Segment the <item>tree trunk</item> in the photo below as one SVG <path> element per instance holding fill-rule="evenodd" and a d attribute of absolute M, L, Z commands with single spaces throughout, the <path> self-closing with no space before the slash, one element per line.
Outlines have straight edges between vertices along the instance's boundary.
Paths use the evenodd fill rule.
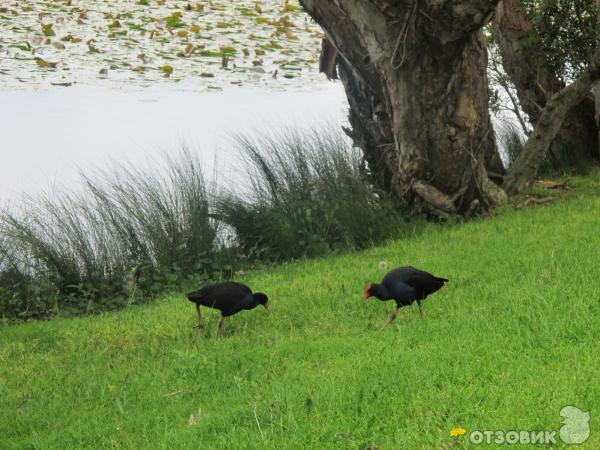
<path fill-rule="evenodd" d="M 486 70 L 487 53 L 479 30 L 491 17 L 498 0 L 457 0 L 450 2 L 435 0 L 392 1 L 388 0 L 303 0 L 302 4 L 308 12 L 324 29 L 328 38 L 337 50 L 338 72 L 345 87 L 350 107 L 350 135 L 363 151 L 377 185 L 394 196 L 405 211 L 412 213 L 426 212 L 443 217 L 453 214 L 471 214 L 476 207 L 486 209 L 505 202 L 506 194 L 489 179 L 486 170 L 502 173 L 502 168 L 489 115 Z"/>
<path fill-rule="evenodd" d="M 330 41 L 325 37 L 323 37 L 322 42 L 321 54 L 320 57 L 319 72 L 325 74 L 328 80 L 335 80 L 339 79 L 337 72 L 337 51 Z"/>
<path fill-rule="evenodd" d="M 502 54 L 503 67 L 515 85 L 521 106 L 528 116 L 533 126 L 537 125 L 541 118 L 543 109 L 551 96 L 566 86 L 548 69 L 544 54 L 532 24 L 524 12 L 520 10 L 519 0 L 503 0 L 498 4 L 493 24 L 494 37 Z M 575 166 L 581 163 L 600 159 L 597 137 L 599 132 L 594 118 L 595 108 L 593 96 L 589 93 L 566 113 L 564 121 L 552 142 L 549 151 L 549 160 L 553 168 L 558 169 Z"/>
<path fill-rule="evenodd" d="M 561 128 L 564 119 L 572 108 L 579 103 L 590 93 L 596 81 L 600 79 L 600 58 L 596 57 L 594 61 L 586 71 L 578 77 L 576 81 L 552 96 L 548 101 L 533 132 L 530 136 L 521 153 L 511 167 L 509 172 L 505 179 L 503 187 L 507 194 L 514 195 L 531 182 L 537 173 L 545 155 L 551 143 Z"/>
<path fill-rule="evenodd" d="M 596 112 L 595 118 L 597 127 L 598 129 L 597 140 L 598 146 L 600 149 L 600 84 L 597 84 L 594 89 L 595 104 Z"/>

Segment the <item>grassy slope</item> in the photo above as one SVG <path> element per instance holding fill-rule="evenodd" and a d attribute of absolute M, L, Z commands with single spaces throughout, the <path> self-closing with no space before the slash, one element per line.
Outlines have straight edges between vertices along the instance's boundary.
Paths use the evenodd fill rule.
<path fill-rule="evenodd" d="M 122 312 L 0 328 L 0 448 L 96 447 L 131 448 L 363 448 L 371 443 L 382 448 L 447 448 L 453 443 L 447 432 L 456 426 L 472 429 L 559 429 L 559 410 L 569 403 L 591 411 L 592 436 L 582 448 L 600 448 L 600 417 L 595 407 L 600 404 L 598 372 L 600 357 L 600 276 L 599 253 L 600 197 L 589 194 L 600 190 L 600 175 L 591 180 L 578 180 L 569 200 L 521 211 L 504 210 L 495 218 L 449 227 L 428 226 L 420 236 L 367 251 L 282 266 L 247 276 L 244 281 L 272 296 L 270 314 L 257 309 L 226 320 L 226 337 L 215 339 L 216 313 L 209 316 L 207 336 L 194 341 L 191 326 L 195 320 L 193 306 L 179 295 Z M 365 284 L 381 277 L 380 259 L 395 265 L 411 264 L 452 279 L 448 286 L 425 302 L 426 320 L 419 321 L 416 306 L 402 311 L 395 324 L 384 331 L 378 330 L 392 304 L 359 301 Z"/>

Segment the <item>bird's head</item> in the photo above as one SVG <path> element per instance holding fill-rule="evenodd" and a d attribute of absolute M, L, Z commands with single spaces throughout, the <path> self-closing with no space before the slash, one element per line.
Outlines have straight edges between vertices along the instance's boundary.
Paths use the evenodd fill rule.
<path fill-rule="evenodd" d="M 371 291 L 373 289 L 373 285 L 371 284 L 370 284 L 365 288 L 363 295 L 363 300 L 366 300 L 373 295 Z"/>
<path fill-rule="evenodd" d="M 263 306 L 267 311 L 269 306 L 268 299 L 267 295 L 263 293 L 255 293 L 254 295 L 254 299 L 258 302 L 256 303 L 263 305 Z"/>

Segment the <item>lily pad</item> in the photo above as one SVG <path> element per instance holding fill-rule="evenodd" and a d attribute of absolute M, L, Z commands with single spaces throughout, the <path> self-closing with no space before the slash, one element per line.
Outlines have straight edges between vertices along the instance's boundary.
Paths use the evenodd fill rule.
<path fill-rule="evenodd" d="M 278 69 L 283 73 L 281 65 L 294 60 L 296 78 L 308 80 L 319 77 L 316 61 L 320 50 L 321 30 L 302 10 L 298 0 L 270 2 L 251 0 L 193 0 L 189 1 L 141 0 L 114 0 L 106 3 L 93 0 L 30 0 L 22 3 L 15 0 L 0 8 L 0 24 L 4 25 L 2 32 L 3 71 L 14 76 L 3 78 L 4 86 L 45 85 L 65 82 L 65 71 L 68 71 L 69 82 L 110 84 L 120 87 L 124 84 L 145 85 L 149 82 L 171 83 L 186 78 L 210 78 L 199 74 L 212 74 L 212 86 L 226 86 L 234 81 L 244 84 L 279 85 L 287 80 L 282 76 L 276 79 L 269 76 Z M 98 78 L 99 69 L 111 66 L 110 77 Z M 42 69 L 55 70 L 32 70 L 32 66 Z"/>
<path fill-rule="evenodd" d="M 48 24 L 42 25 L 42 31 L 44 35 L 48 37 L 53 36 L 55 36 L 55 33 L 53 29 L 53 24 L 49 23 L 51 24 Z"/>
<path fill-rule="evenodd" d="M 39 57 L 34 58 L 34 59 L 38 66 L 42 68 L 52 68 L 52 69 L 56 68 L 58 63 L 56 62 L 50 62 L 43 59 Z"/>
<path fill-rule="evenodd" d="M 170 77 L 174 70 L 174 69 L 172 66 L 168 65 L 164 65 L 159 67 L 159 69 L 163 72 L 163 76 L 166 77 Z"/>

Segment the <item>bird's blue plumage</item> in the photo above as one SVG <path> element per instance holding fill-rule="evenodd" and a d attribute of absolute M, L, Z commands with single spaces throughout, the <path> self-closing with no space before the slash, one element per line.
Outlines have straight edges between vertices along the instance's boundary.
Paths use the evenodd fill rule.
<path fill-rule="evenodd" d="M 408 266 L 395 269 L 386 274 L 382 280 L 381 284 L 374 284 L 369 286 L 367 296 L 373 296 L 381 300 L 395 299 L 398 307 L 407 306 L 418 300 L 423 300 L 429 295 L 440 289 L 448 279 L 437 277 L 427 272 Z"/>
<path fill-rule="evenodd" d="M 245 297 L 241 298 L 238 302 L 222 312 L 224 316 L 229 316 L 237 313 L 242 310 L 249 310 L 255 308 L 258 304 L 255 300 L 252 294 L 247 294 Z"/>
<path fill-rule="evenodd" d="M 187 294 L 188 299 L 196 304 L 221 310 L 223 316 L 230 316 L 244 309 L 252 309 L 261 304 L 265 305 L 268 300 L 265 294 L 259 293 L 253 294 L 249 287 L 240 283 L 232 282 L 224 282 L 206 286 L 199 290 Z"/>
<path fill-rule="evenodd" d="M 407 284 L 401 281 L 397 281 L 395 282 L 388 282 L 384 284 L 384 285 L 390 294 L 391 298 L 395 299 L 398 304 L 403 306 L 412 304 L 417 298 L 417 292 L 414 288 Z"/>

